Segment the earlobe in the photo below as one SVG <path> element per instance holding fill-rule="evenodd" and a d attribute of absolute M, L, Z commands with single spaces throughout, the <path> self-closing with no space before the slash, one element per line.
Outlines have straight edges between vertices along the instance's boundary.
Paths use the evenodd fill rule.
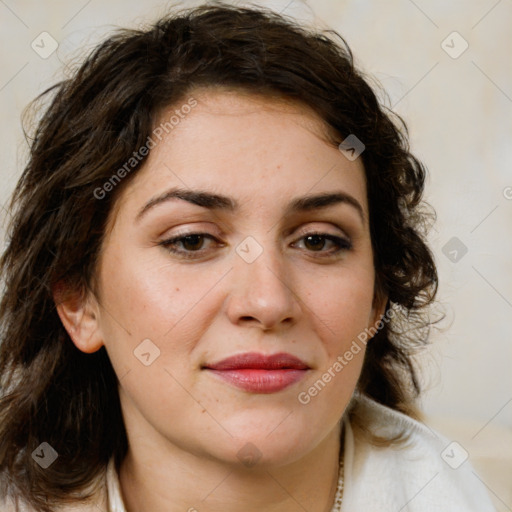
<path fill-rule="evenodd" d="M 63 325 L 76 347 L 83 352 L 88 353 L 93 353 L 100 349 L 103 344 L 103 339 L 98 323 L 99 317 L 95 300 L 89 296 L 85 297 L 78 291 L 70 291 L 61 281 L 53 287 L 53 296 L 57 312 Z"/>

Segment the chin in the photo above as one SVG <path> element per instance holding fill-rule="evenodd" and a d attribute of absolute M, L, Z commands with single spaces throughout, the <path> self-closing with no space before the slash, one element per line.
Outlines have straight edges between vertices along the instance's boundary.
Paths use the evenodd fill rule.
<path fill-rule="evenodd" d="M 244 432 L 239 435 L 235 435 L 229 448 L 228 457 L 232 463 L 250 468 L 257 468 L 265 469 L 282 466 L 295 462 L 304 456 L 318 444 L 319 440 L 310 437 L 312 432 L 309 432 L 284 430 L 278 433 L 275 431 L 269 434 L 269 430 L 259 431 L 253 429 Z"/>

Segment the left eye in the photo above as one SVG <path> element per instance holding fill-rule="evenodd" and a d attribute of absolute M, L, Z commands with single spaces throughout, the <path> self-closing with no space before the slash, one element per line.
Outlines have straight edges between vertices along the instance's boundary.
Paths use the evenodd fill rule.
<path fill-rule="evenodd" d="M 322 250 L 325 246 L 328 241 L 336 247 L 331 253 L 337 253 L 343 250 L 348 250 L 352 248 L 351 242 L 347 239 L 323 233 L 313 233 L 303 236 L 298 240 L 304 240 L 304 245 L 312 249 L 312 252 L 327 252 Z"/>
<path fill-rule="evenodd" d="M 194 258 L 206 251 L 203 247 L 205 240 L 210 240 L 222 245 L 216 238 L 207 233 L 191 233 L 180 235 L 163 241 L 158 243 L 169 251 L 185 258 Z M 304 241 L 304 245 L 308 252 L 321 253 L 328 256 L 333 255 L 352 248 L 351 242 L 347 239 L 325 233 L 312 233 L 304 235 L 298 241 Z M 334 249 L 327 251 L 323 250 L 328 243 L 334 246 Z M 182 249 L 177 248 L 180 244 Z M 293 246 L 298 242 L 294 242 Z"/>

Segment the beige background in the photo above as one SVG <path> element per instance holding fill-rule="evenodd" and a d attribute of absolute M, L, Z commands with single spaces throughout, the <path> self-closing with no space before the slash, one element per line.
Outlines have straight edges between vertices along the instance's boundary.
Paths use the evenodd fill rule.
<path fill-rule="evenodd" d="M 426 197 L 439 216 L 430 238 L 440 272 L 440 299 L 446 310 L 445 330 L 432 334 L 433 346 L 423 359 L 427 390 L 423 401 L 430 425 L 460 442 L 478 465 L 487 460 L 488 485 L 499 510 L 512 510 L 511 454 L 512 418 L 512 78 L 510 54 L 512 47 L 512 0 L 440 1 L 314 0 L 306 4 L 303 0 L 257 2 L 320 27 L 336 29 L 349 43 L 361 68 L 377 78 L 389 94 L 391 106 L 408 121 L 413 151 L 430 168 Z M 19 114 L 31 99 L 62 76 L 64 64 L 80 57 L 115 26 L 137 26 L 164 13 L 167 5 L 178 2 L 123 0 L 0 0 L 0 43 L 2 48 L 0 72 L 1 136 L 1 178 L 0 203 L 4 204 L 20 173 L 26 154 Z M 30 46 L 44 30 L 60 44 L 56 52 L 44 60 Z M 454 236 L 467 247 L 467 253 L 455 263 L 442 250 Z M 179 4 L 191 6 L 201 2 L 186 1 Z M 457 57 L 467 41 L 468 48 Z M 443 250 L 449 255 L 450 245 Z"/>

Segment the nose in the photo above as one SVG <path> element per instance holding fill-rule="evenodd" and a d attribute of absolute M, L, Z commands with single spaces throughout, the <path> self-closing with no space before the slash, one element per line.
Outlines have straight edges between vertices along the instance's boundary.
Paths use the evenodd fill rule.
<path fill-rule="evenodd" d="M 295 290 L 291 272 L 287 268 L 282 256 L 276 251 L 264 248 L 260 255 L 251 263 L 236 253 L 234 260 L 234 266 L 231 275 L 233 285 L 227 303 L 227 313 L 231 322 L 237 325 L 251 325 L 266 330 L 278 330 L 286 326 L 290 327 L 297 322 L 301 313 L 301 307 L 300 300 Z"/>

